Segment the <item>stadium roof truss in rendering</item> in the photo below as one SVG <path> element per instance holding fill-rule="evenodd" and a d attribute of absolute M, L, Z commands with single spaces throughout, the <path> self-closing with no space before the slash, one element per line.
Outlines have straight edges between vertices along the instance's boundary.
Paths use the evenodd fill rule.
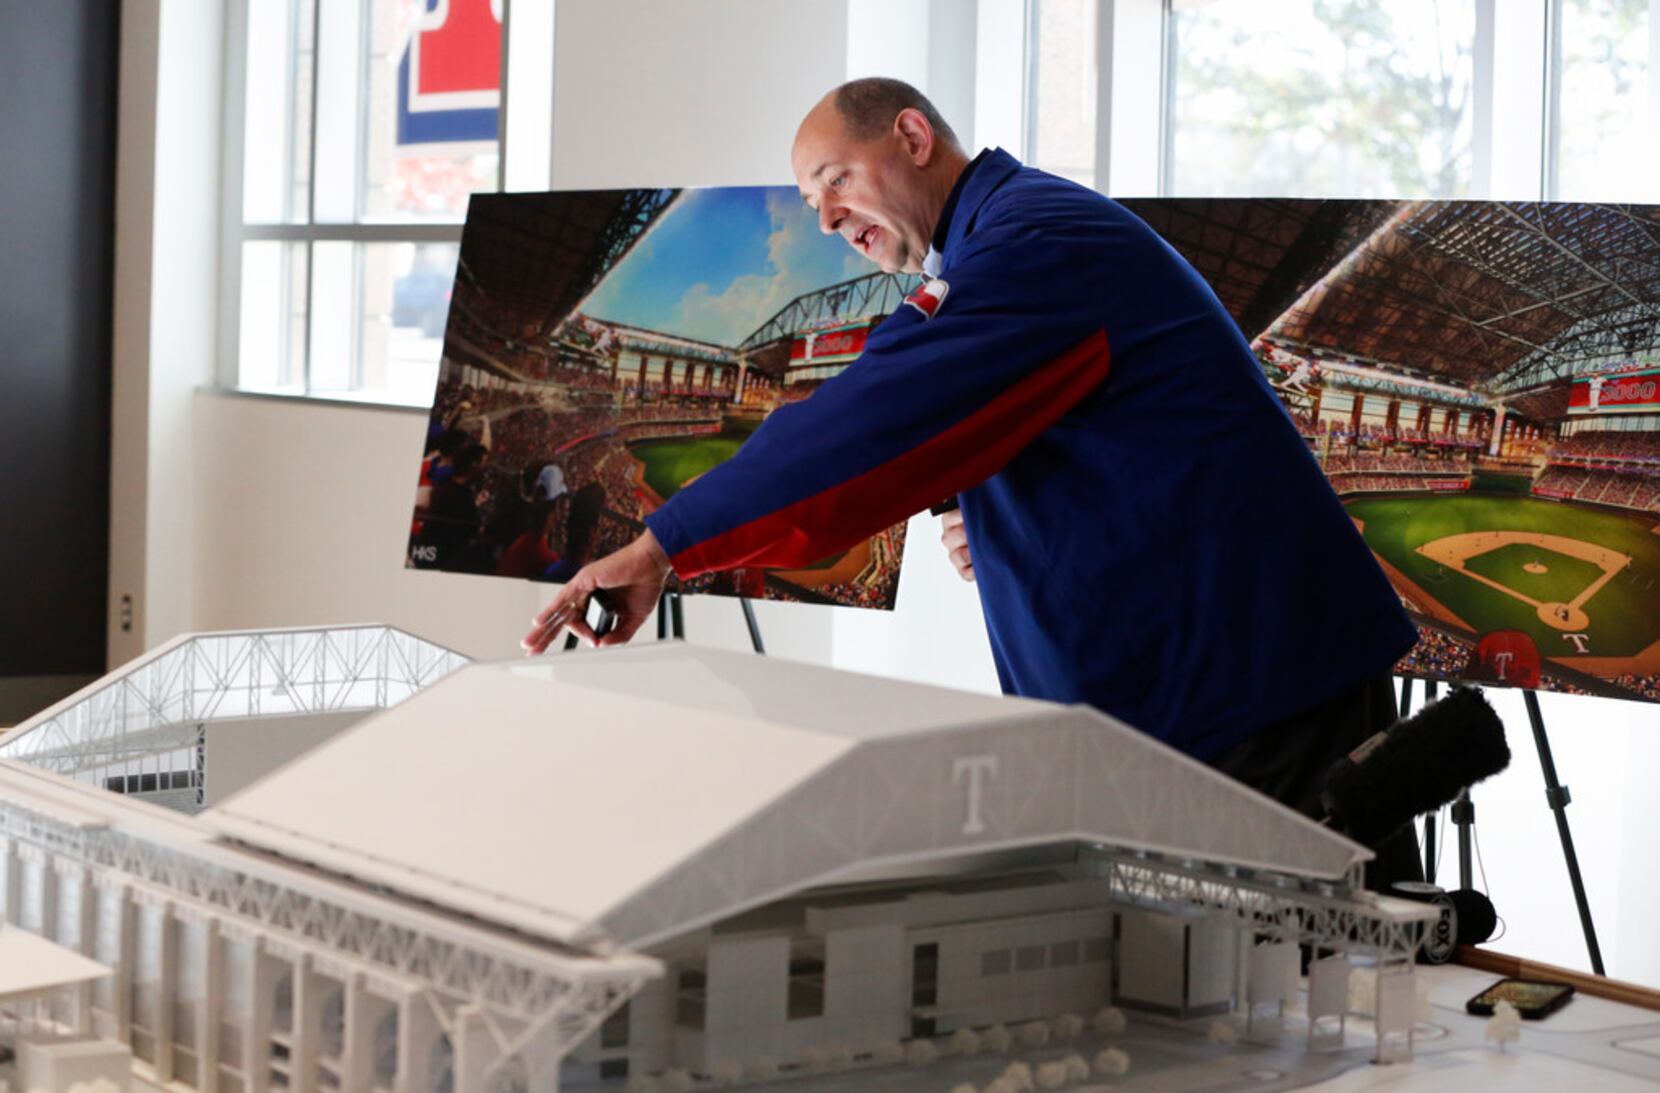
<path fill-rule="evenodd" d="M 528 205 L 513 195 L 473 195 L 457 278 L 490 288 L 484 295 L 492 309 L 507 314 L 534 316 L 536 330 L 522 339 L 550 336 L 677 200 L 681 192 L 670 188 L 551 193 Z"/>
<path fill-rule="evenodd" d="M 1445 379 L 1491 399 L 1516 395 L 1653 351 L 1660 334 L 1660 208 L 1614 204 L 1443 201 L 1145 200 L 1126 201 L 1206 276 L 1247 336 L 1304 352 L 1372 362 L 1406 377 Z"/>

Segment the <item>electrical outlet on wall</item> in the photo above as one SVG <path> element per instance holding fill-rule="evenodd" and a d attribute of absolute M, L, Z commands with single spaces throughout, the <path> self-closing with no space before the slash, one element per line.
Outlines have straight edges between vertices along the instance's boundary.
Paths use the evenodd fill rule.
<path fill-rule="evenodd" d="M 120 630 L 124 633 L 132 633 L 134 620 L 134 602 L 132 594 L 123 594 L 120 601 L 119 622 Z"/>

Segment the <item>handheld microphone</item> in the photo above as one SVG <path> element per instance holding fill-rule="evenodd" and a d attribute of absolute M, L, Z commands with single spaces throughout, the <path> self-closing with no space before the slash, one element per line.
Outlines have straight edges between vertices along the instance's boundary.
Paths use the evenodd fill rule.
<path fill-rule="evenodd" d="M 1373 846 L 1421 814 L 1432 812 L 1453 800 L 1460 791 L 1504 769 L 1511 760 L 1501 721 L 1478 689 L 1463 687 L 1367 740 L 1335 765 L 1328 776 L 1322 798 L 1331 826 L 1364 845 Z"/>

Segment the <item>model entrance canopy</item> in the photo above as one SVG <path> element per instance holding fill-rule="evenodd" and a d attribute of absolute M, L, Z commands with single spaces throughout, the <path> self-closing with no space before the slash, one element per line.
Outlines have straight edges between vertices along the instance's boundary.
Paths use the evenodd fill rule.
<path fill-rule="evenodd" d="M 0 925 L 0 1004 L 24 1001 L 41 996 L 62 988 L 102 978 L 112 973 L 109 967 L 37 935 L 15 927 Z"/>

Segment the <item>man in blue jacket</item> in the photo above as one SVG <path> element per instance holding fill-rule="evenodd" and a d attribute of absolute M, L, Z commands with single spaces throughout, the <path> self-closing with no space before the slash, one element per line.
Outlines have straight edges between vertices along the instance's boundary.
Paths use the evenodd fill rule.
<path fill-rule="evenodd" d="M 961 503 L 961 529 L 946 528 L 954 563 L 978 586 L 1001 684 L 1007 693 L 1093 705 L 1308 812 L 1317 812 L 1318 781 L 1333 758 L 1394 718 L 1388 670 L 1416 639 L 1399 601 L 1266 382 L 1241 332 L 1203 279 L 1146 225 L 1114 201 L 992 150 L 970 161 L 931 103 L 898 80 L 857 80 L 830 93 L 804 119 L 791 154 L 796 179 L 822 226 L 885 269 L 925 273 L 926 282 L 873 332 L 860 359 L 801 403 L 778 409 L 734 457 L 668 500 L 634 544 L 581 570 L 538 617 L 525 647 L 540 652 L 566 627 L 592 640 L 582 615 L 591 594 L 605 588 L 620 612 L 606 644 L 628 641 L 655 604 L 669 569 L 683 577 L 739 566 L 804 566 L 954 494 Z"/>

